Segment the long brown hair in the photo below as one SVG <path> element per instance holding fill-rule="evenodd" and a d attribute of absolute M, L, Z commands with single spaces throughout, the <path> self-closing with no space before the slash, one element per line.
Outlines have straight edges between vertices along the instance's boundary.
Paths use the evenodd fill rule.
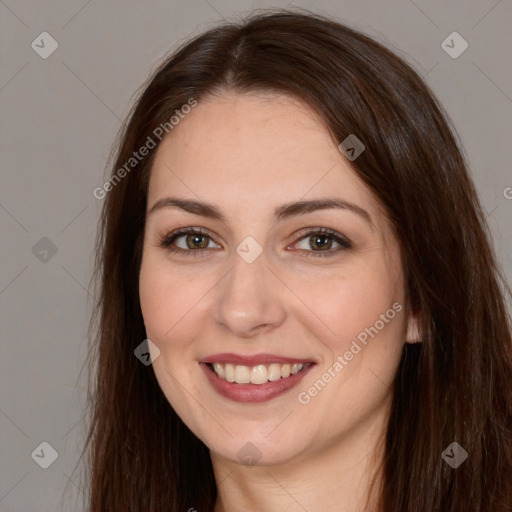
<path fill-rule="evenodd" d="M 213 511 L 216 489 L 208 448 L 182 423 L 160 389 L 151 366 L 144 366 L 134 355 L 134 349 L 146 338 L 137 289 L 144 231 L 148 179 L 156 148 L 127 169 L 126 162 L 151 138 L 159 145 L 154 130 L 166 122 L 185 104 L 224 89 L 278 92 L 298 98 L 319 112 L 337 143 L 354 133 L 367 147 L 351 166 L 380 202 L 395 232 L 403 258 L 410 309 L 419 317 L 422 343 L 406 344 L 394 385 L 394 398 L 387 432 L 379 512 L 510 512 L 512 505 L 512 347 L 509 318 L 503 297 L 510 293 L 492 255 L 489 232 L 454 131 L 441 106 L 414 70 L 383 46 L 365 35 L 332 20 L 302 12 L 280 11 L 253 15 L 241 23 L 227 23 L 200 35 L 181 47 L 159 67 L 142 91 L 119 138 L 110 186 L 106 190 L 98 239 L 96 275 L 99 283 L 96 313 L 91 324 L 91 422 L 86 444 L 90 511 Z M 454 470 L 442 459 L 442 452 L 455 441 L 468 453 L 468 459 Z"/>

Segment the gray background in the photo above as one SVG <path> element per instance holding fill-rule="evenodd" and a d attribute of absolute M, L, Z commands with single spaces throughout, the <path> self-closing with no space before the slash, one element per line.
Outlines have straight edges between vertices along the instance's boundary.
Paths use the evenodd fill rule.
<path fill-rule="evenodd" d="M 417 0 L 345 0 L 310 2 L 223 0 L 158 1 L 112 0 L 33 1 L 0 0 L 1 61 L 0 84 L 2 186 L 0 200 L 1 241 L 0 292 L 2 323 L 2 346 L 0 382 L 0 511 L 7 512 L 81 510 L 72 502 L 85 488 L 77 473 L 73 474 L 84 432 L 85 373 L 79 374 L 86 354 L 86 331 L 92 298 L 87 290 L 91 275 L 96 224 L 102 202 L 92 197 L 93 188 L 103 185 L 105 164 L 120 123 L 132 105 L 133 95 L 163 56 L 188 36 L 204 30 L 216 22 L 255 8 L 297 6 L 337 17 L 388 45 L 417 69 L 445 105 L 459 134 L 494 235 L 495 246 L 510 283 L 512 275 L 512 231 L 510 227 L 512 203 L 511 146 L 512 75 L 510 66 L 512 7 L 510 0 L 435 1 Z M 470 44 L 461 57 L 451 58 L 440 45 L 455 30 Z M 42 469 L 31 456 L 36 447 L 40 462 L 51 455 L 37 447 L 46 440 L 59 454 L 49 469 Z M 46 31 L 58 42 L 58 49 L 45 60 L 31 47 L 32 40 L 48 51 L 50 41 L 37 36 Z"/>

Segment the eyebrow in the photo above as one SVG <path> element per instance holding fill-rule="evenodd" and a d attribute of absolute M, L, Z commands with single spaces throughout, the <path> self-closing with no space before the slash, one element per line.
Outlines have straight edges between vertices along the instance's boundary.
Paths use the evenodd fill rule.
<path fill-rule="evenodd" d="M 373 230 L 374 226 L 371 217 L 367 211 L 355 204 L 338 198 L 331 198 L 326 198 L 304 201 L 299 201 L 285 204 L 276 208 L 273 214 L 274 220 L 278 222 L 291 217 L 326 209 L 338 209 L 347 210 L 363 218 L 370 226 Z M 159 210 L 170 208 L 178 208 L 190 213 L 216 220 L 225 221 L 222 211 L 218 206 L 209 203 L 187 199 L 183 199 L 172 197 L 166 197 L 157 201 L 148 212 L 148 216 Z"/>

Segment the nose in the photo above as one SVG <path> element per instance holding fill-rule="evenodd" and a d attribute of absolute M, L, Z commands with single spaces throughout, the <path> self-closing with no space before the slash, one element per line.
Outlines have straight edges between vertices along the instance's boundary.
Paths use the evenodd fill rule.
<path fill-rule="evenodd" d="M 284 302 L 283 291 L 284 286 L 267 266 L 266 259 L 263 254 L 254 262 L 248 263 L 237 254 L 235 254 L 233 267 L 221 284 L 218 299 L 215 304 L 215 320 L 220 328 L 239 338 L 251 338 L 264 331 L 270 331 L 282 325 L 286 317 L 286 310 Z"/>

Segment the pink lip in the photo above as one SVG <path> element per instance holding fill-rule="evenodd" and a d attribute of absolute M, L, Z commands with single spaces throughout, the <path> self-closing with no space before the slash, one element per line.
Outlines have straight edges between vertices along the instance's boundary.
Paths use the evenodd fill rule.
<path fill-rule="evenodd" d="M 236 402 L 253 403 L 259 403 L 269 401 L 281 395 L 296 386 L 316 364 L 310 364 L 297 374 L 275 381 L 259 385 L 250 383 L 246 384 L 230 383 L 225 380 L 220 378 L 206 362 L 202 362 L 200 365 L 214 390 L 224 397 Z M 282 360 L 288 362 L 303 362 L 299 360 L 289 360 Z M 282 362 L 273 357 L 272 362 Z M 222 358 L 222 363 L 226 360 Z M 215 363 L 221 361 L 211 361 Z M 258 359 L 259 363 L 263 360 Z M 252 366 L 248 363 L 247 366 Z"/>
<path fill-rule="evenodd" d="M 298 364 L 313 363 L 314 361 L 305 359 L 287 358 L 280 356 L 265 353 L 248 356 L 239 355 L 231 353 L 222 353 L 220 354 L 216 354 L 206 358 L 200 362 L 207 363 L 214 363 L 231 364 L 252 367 L 261 364 L 270 364 L 274 363 L 287 364 L 285 363 Z"/>

